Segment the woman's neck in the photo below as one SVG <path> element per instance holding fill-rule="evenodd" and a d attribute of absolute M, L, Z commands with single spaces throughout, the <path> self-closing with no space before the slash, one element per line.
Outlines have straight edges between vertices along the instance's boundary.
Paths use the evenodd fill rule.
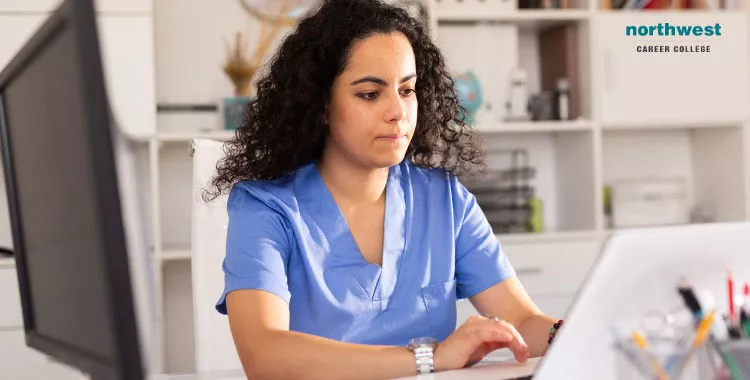
<path fill-rule="evenodd" d="M 381 200 L 385 193 L 385 189 L 388 178 L 389 168 L 380 168 L 376 169 L 366 168 L 352 163 L 346 159 L 325 157 L 318 162 L 317 167 L 320 174 L 330 191 L 334 194 L 335 198 L 346 201 L 350 205 L 359 205 L 375 203 Z"/>

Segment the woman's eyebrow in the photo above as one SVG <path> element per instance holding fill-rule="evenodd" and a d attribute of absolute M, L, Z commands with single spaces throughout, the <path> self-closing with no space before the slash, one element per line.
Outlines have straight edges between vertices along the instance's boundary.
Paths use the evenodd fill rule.
<path fill-rule="evenodd" d="M 382 86 L 386 86 L 389 84 L 384 80 L 374 76 L 366 76 L 356 80 L 351 83 L 351 85 L 354 85 L 366 82 L 371 82 Z M 400 81 L 401 84 L 417 76 L 415 72 L 404 77 Z"/>

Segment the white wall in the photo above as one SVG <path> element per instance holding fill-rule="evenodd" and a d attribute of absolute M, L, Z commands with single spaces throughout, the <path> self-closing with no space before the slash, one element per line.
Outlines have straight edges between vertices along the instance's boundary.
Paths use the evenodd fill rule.
<path fill-rule="evenodd" d="M 157 95 L 157 103 L 201 104 L 208 103 L 218 104 L 224 96 L 233 96 L 233 86 L 222 70 L 226 53 L 225 41 L 233 42 L 236 32 L 243 32 L 247 39 L 249 52 L 254 51 L 260 31 L 260 24 L 243 10 L 238 1 L 176 0 L 159 0 L 154 2 L 154 19 Z M 189 261 L 166 262 L 163 269 L 165 304 L 165 369 L 172 373 L 186 373 L 194 370 L 194 355 L 191 282 Z M 191 163 L 186 144 L 164 145 L 160 151 L 162 234 L 165 248 L 190 248 L 189 202 Z M 222 128 L 221 119 L 217 114 L 197 113 L 182 114 L 159 114 L 158 119 L 158 131 L 180 132 Z M 282 38 L 283 30 L 277 38 L 277 42 Z"/>
<path fill-rule="evenodd" d="M 244 32 L 248 37 L 248 51 L 254 51 L 261 25 L 243 10 L 238 1 L 174 0 L 159 0 L 154 2 L 157 76 L 157 98 L 159 102 L 202 103 L 219 101 L 222 97 L 231 95 L 233 90 L 231 83 L 221 70 L 226 53 L 225 40 L 232 42 L 236 32 Z"/>

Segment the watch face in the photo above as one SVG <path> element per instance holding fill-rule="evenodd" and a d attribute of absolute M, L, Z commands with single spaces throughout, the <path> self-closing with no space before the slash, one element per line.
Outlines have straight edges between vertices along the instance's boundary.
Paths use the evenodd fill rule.
<path fill-rule="evenodd" d="M 414 346 L 413 347 L 417 346 L 428 345 L 433 345 L 438 342 L 437 341 L 436 339 L 429 337 L 418 337 L 420 338 L 415 338 L 410 341 L 410 346 Z"/>

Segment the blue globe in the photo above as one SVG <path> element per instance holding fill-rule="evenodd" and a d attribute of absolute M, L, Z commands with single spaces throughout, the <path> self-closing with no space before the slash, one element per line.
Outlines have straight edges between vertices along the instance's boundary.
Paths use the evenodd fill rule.
<path fill-rule="evenodd" d="M 458 75 L 454 80 L 454 84 L 458 94 L 460 104 L 464 107 L 468 115 L 458 115 L 461 119 L 467 122 L 471 122 L 476 113 L 483 102 L 482 92 L 480 84 L 475 75 L 471 70 Z"/>

